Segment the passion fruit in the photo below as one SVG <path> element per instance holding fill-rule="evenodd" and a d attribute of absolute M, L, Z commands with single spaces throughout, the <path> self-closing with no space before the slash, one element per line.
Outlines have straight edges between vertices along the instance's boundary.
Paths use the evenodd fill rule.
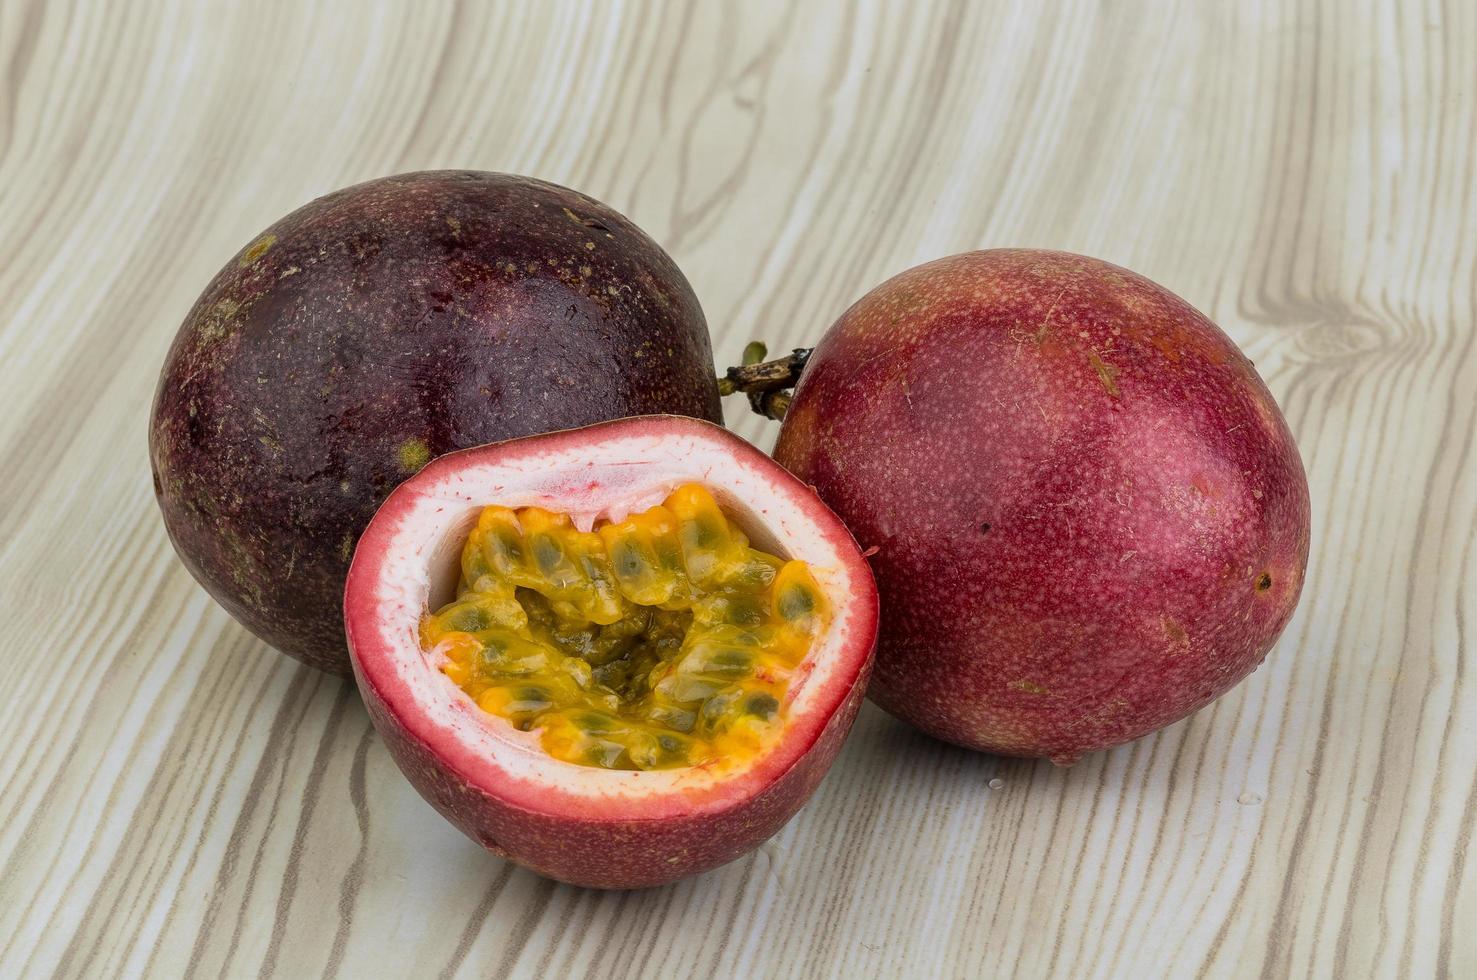
<path fill-rule="evenodd" d="M 428 801 L 475 842 L 546 876 L 586 886 L 628 888 L 661 884 L 732 861 L 774 834 L 807 799 L 833 761 L 854 718 L 867 683 L 877 630 L 877 597 L 868 565 L 845 527 L 812 491 L 759 451 L 716 425 L 662 415 L 612 422 L 446 454 L 392 492 L 359 539 L 344 594 L 345 624 L 355 674 L 370 716 L 400 768 Z"/>
<path fill-rule="evenodd" d="M 1260 663 L 1288 622 L 1300 596 L 1309 548 L 1310 501 L 1304 471 L 1288 426 L 1252 365 L 1221 330 L 1181 299 L 1145 278 L 1099 260 L 1057 252 L 1001 249 L 953 256 L 906 271 L 867 294 L 843 315 L 814 350 L 730 371 L 726 388 L 747 390 L 757 408 L 785 417 L 774 456 L 831 504 L 871 555 L 882 603 L 882 636 L 869 696 L 881 707 L 936 737 L 974 749 L 1071 763 L 1082 754 L 1132 740 L 1187 716 L 1227 691 Z"/>
<path fill-rule="evenodd" d="M 154 485 L 169 533 L 183 561 L 204 587 L 250 630 L 283 652 L 321 669 L 348 674 L 341 609 L 343 581 L 358 534 L 394 486 L 442 453 L 504 439 L 632 415 L 668 413 L 720 419 L 708 332 L 699 304 L 678 267 L 647 235 L 615 211 L 575 191 L 524 177 L 462 171 L 412 173 L 357 185 L 306 204 L 256 237 L 213 279 L 180 328 L 161 372 L 149 433 Z"/>

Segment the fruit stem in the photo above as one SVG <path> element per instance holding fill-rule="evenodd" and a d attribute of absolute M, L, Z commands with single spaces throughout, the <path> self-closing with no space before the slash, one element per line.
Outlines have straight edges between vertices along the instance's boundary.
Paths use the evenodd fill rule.
<path fill-rule="evenodd" d="M 766 354 L 766 346 L 756 340 L 745 347 L 742 365 L 728 368 L 724 376 L 717 379 L 720 395 L 746 394 L 752 408 L 756 413 L 775 420 L 783 419 L 793 398 L 792 390 L 798 381 L 811 353 L 810 348 L 798 348 L 783 357 L 768 361 L 762 360 Z"/>

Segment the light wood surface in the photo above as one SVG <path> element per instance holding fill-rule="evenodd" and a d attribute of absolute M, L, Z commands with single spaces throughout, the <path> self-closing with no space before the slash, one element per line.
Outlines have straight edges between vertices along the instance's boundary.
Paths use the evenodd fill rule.
<path fill-rule="evenodd" d="M 0 729 L 0 975 L 387 976 L 1477 976 L 1477 672 L 1469 663 L 1477 614 L 1477 355 L 1477 6 L 1465 2 L 891 3 L 134 3 L 0 0 Z M 798 818 L 753 856 L 676 887 L 623 895 L 554 885 L 482 853 L 413 794 L 371 728 L 352 686 L 295 665 L 248 635 L 199 589 L 171 552 L 150 490 L 144 423 L 164 349 L 198 291 L 233 252 L 279 215 L 330 189 L 393 171 L 452 166 L 530 173 L 579 188 L 623 210 L 671 250 L 704 303 L 723 364 L 757 336 L 779 349 L 812 341 L 859 294 L 909 264 L 978 246 L 1041 245 L 1092 253 L 1149 274 L 1209 313 L 1248 351 L 1286 410 L 1310 473 L 1315 515 L 1313 559 L 1300 611 L 1263 668 L 1218 704 L 1160 734 L 1062 769 L 962 752 L 917 735 L 868 706 L 830 777 Z M 775 431 L 733 402 L 732 425 L 767 448 Z"/>

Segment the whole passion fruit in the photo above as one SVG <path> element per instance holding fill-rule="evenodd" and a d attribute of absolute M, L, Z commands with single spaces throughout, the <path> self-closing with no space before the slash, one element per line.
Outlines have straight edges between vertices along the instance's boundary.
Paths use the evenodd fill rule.
<path fill-rule="evenodd" d="M 624 420 L 445 454 L 394 490 L 362 534 L 348 575 L 343 608 L 354 670 L 371 718 L 399 766 L 423 796 L 464 833 L 494 852 L 559 881 L 614 889 L 662 884 L 734 860 L 775 833 L 808 798 L 843 744 L 866 687 L 877 630 L 877 597 L 868 565 L 842 523 L 811 490 L 743 440 L 701 420 L 662 416 Z"/>
<path fill-rule="evenodd" d="M 584 195 L 546 182 L 499 174 L 447 170 L 373 180 L 320 198 L 270 226 L 226 265 L 192 308 L 167 355 L 155 398 L 149 438 L 155 489 L 170 536 L 186 566 L 214 597 L 254 633 L 289 655 L 326 671 L 349 673 L 341 615 L 342 586 L 357 536 L 393 487 L 442 453 L 504 439 L 632 415 L 670 413 L 720 419 L 707 325 L 688 283 L 670 258 L 629 220 Z"/>
<path fill-rule="evenodd" d="M 1140 737 L 1188 715 L 1227 691 L 1260 663 L 1291 617 L 1302 587 L 1309 546 L 1309 493 L 1294 441 L 1270 393 L 1247 359 L 1215 325 L 1172 293 L 1127 270 L 1086 257 L 1049 251 L 999 250 L 952 256 L 903 272 L 866 295 L 842 316 L 814 350 L 730 371 L 726 387 L 747 390 L 757 408 L 785 416 L 774 457 L 820 493 L 863 544 L 876 548 L 871 562 L 882 599 L 882 635 L 869 696 L 886 710 L 939 738 L 970 748 L 1070 763 L 1084 754 Z"/>

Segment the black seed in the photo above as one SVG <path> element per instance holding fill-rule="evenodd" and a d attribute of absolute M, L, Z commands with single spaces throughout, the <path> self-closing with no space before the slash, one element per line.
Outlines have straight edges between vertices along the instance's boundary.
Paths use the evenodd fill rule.
<path fill-rule="evenodd" d="M 600 740 L 589 747 L 586 754 L 588 760 L 594 764 L 608 769 L 625 768 L 630 768 L 630 764 L 622 765 L 622 757 L 626 755 L 625 747 L 615 742 Z"/>
<path fill-rule="evenodd" d="M 466 575 L 470 577 L 472 582 L 491 572 L 491 568 L 480 551 L 475 551 L 469 557 L 466 563 Z"/>
<path fill-rule="evenodd" d="M 779 597 L 778 608 L 781 616 L 788 620 L 800 619 L 814 612 L 814 599 L 807 590 L 799 586 L 792 586 L 784 591 Z"/>
<path fill-rule="evenodd" d="M 619 691 L 630 679 L 632 666 L 628 661 L 616 660 L 616 661 L 596 667 L 593 672 L 595 680 L 604 686 Z"/>
<path fill-rule="evenodd" d="M 598 734 L 608 733 L 618 728 L 618 723 L 615 718 L 605 714 L 591 711 L 582 713 L 573 719 L 576 725 L 585 731 Z"/>
<path fill-rule="evenodd" d="M 740 568 L 730 581 L 730 587 L 740 587 L 756 590 L 761 590 L 769 586 L 775 578 L 776 570 L 771 566 L 757 561 L 748 563 Z"/>
<path fill-rule="evenodd" d="M 476 632 L 486 629 L 491 625 L 490 618 L 484 610 L 473 606 L 455 610 L 448 619 L 448 625 L 455 630 L 465 632 Z"/>
<path fill-rule="evenodd" d="M 532 545 L 535 561 L 540 571 L 546 575 L 550 574 L 558 567 L 563 557 L 563 551 L 552 538 L 546 535 L 541 535 L 532 539 Z"/>
<path fill-rule="evenodd" d="M 717 527 L 712 522 L 697 519 L 686 525 L 683 530 L 683 537 L 690 546 L 696 549 L 709 549 L 717 543 L 719 535 Z"/>
<path fill-rule="evenodd" d="M 690 732 L 694 726 L 696 716 L 692 711 L 669 705 L 654 705 L 645 710 L 648 721 L 682 733 Z"/>
<path fill-rule="evenodd" d="M 625 544 L 619 544 L 616 548 L 613 557 L 618 576 L 630 579 L 641 575 L 645 568 L 645 563 L 636 549 Z"/>
<path fill-rule="evenodd" d="M 716 695 L 705 702 L 700 710 L 700 719 L 704 730 L 711 732 L 717 729 L 718 724 L 730 710 L 737 698 L 737 692 L 731 692 L 723 694 Z"/>
<path fill-rule="evenodd" d="M 491 544 L 500 552 L 501 556 L 507 559 L 510 563 L 521 564 L 523 555 L 522 542 L 518 537 L 510 533 L 500 533 L 495 531 Z"/>
<path fill-rule="evenodd" d="M 773 717 L 779 706 L 778 699 L 767 693 L 757 693 L 749 696 L 746 702 L 745 709 L 748 714 L 767 720 Z"/>
<path fill-rule="evenodd" d="M 658 561 L 665 570 L 682 573 L 685 567 L 681 550 L 666 539 L 660 539 L 658 543 Z"/>
<path fill-rule="evenodd" d="M 704 668 L 704 673 L 713 674 L 721 676 L 736 676 L 747 674 L 752 668 L 752 658 L 746 651 L 729 649 L 721 651 L 709 659 Z"/>
<path fill-rule="evenodd" d="M 747 598 L 727 598 L 719 608 L 721 620 L 736 625 L 755 626 L 763 623 L 764 615 L 757 601 Z"/>

